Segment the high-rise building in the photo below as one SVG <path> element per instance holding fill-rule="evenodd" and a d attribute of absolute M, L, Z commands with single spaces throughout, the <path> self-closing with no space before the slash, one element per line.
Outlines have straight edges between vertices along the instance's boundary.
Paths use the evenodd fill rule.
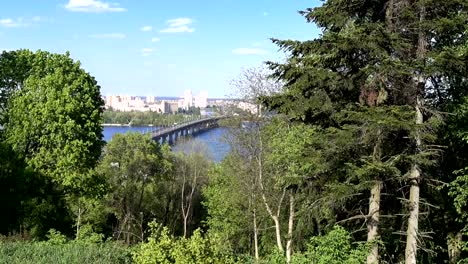
<path fill-rule="evenodd" d="M 148 96 L 146 97 L 146 101 L 148 104 L 152 104 L 156 102 L 156 97 L 154 96 Z"/>
<path fill-rule="evenodd" d="M 208 104 L 208 93 L 206 91 L 202 91 L 200 94 L 195 97 L 195 107 L 204 108 L 206 108 Z"/>
<path fill-rule="evenodd" d="M 193 106 L 193 97 L 192 92 L 191 90 L 187 90 L 184 92 L 184 96 L 183 107 L 186 109 L 188 109 Z"/>

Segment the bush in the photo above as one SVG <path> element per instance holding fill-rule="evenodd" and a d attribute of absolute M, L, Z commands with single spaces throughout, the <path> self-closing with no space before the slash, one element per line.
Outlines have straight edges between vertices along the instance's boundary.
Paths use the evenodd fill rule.
<path fill-rule="evenodd" d="M 214 242 L 214 240 L 202 236 L 200 230 L 197 229 L 190 238 L 176 238 L 170 235 L 167 228 L 163 228 L 161 232 L 160 230 L 154 222 L 151 225 L 152 231 L 147 243 L 140 244 L 138 249 L 135 250 L 133 254 L 133 259 L 135 263 L 144 264 L 167 264 L 171 263 L 180 264 L 184 264 L 188 263 L 193 264 L 225 264 L 234 263 L 232 256 L 218 249 L 219 242 Z"/>
<path fill-rule="evenodd" d="M 365 263 L 370 246 L 365 243 L 353 244 L 350 234 L 343 228 L 339 226 L 335 226 L 327 235 L 323 236 L 312 237 L 307 246 L 307 250 L 306 252 L 293 255 L 292 263 L 295 264 L 358 264 Z"/>

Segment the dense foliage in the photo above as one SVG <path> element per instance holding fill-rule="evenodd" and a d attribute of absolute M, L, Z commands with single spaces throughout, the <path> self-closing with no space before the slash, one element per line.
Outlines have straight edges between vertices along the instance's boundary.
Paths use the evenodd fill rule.
<path fill-rule="evenodd" d="M 462 226 L 454 213 L 454 203 L 447 194 L 447 184 L 455 180 L 454 190 L 463 201 L 463 181 L 454 174 L 466 166 L 466 143 L 460 135 L 466 131 L 466 116 L 460 111 L 466 103 L 464 99 L 468 92 L 467 79 L 467 34 L 468 6 L 466 1 L 417 1 L 399 0 L 377 1 L 353 1 L 329 0 L 319 7 L 306 10 L 300 13 L 322 29 L 320 38 L 306 41 L 272 40 L 289 55 L 284 63 L 268 62 L 276 78 L 286 84 L 284 93 L 271 97 L 264 97 L 263 101 L 269 108 L 285 114 L 292 120 L 315 126 L 319 132 L 311 136 L 326 141 L 329 145 L 315 147 L 325 159 L 316 165 L 325 165 L 326 169 L 316 174 L 311 182 L 323 182 L 323 187 L 318 193 L 327 200 L 335 201 L 331 222 L 336 221 L 356 230 L 355 237 L 360 240 L 381 241 L 382 245 L 375 244 L 368 256 L 367 263 L 381 262 L 456 262 L 460 257 L 460 245 Z M 459 213 L 461 203 L 456 202 Z"/>
<path fill-rule="evenodd" d="M 468 13 L 468 3 L 464 0 L 387 0 L 363 1 L 327 0 L 323 5 L 300 12 L 308 21 L 318 25 L 323 32 L 317 39 L 302 41 L 272 39 L 287 55 L 283 62 L 269 62 L 271 77 L 264 71 L 248 70 L 233 84 L 239 88 L 239 97 L 257 105 L 257 112 L 249 115 L 237 113 L 230 130 L 231 153 L 217 165 L 208 160 L 205 147 L 195 142 L 188 153 L 175 153 L 144 135 L 133 133 L 115 136 L 106 145 L 102 140 L 102 123 L 170 125 L 188 120 L 186 115 L 163 115 L 156 113 L 105 111 L 97 82 L 67 55 L 23 50 L 4 52 L 0 55 L 0 203 L 2 213 L 0 233 L 6 236 L 0 246 L 0 262 L 17 263 L 81 262 L 118 263 L 391 263 L 462 263 L 468 261 L 468 213 Z"/>
<path fill-rule="evenodd" d="M 200 118 L 200 113 L 196 114 L 187 113 L 169 114 L 163 114 L 156 112 L 142 112 L 134 111 L 128 112 L 116 111 L 109 109 L 103 112 L 104 124 L 115 124 L 139 126 L 153 125 L 158 126 L 169 126 L 173 125 L 177 123 L 181 123 L 189 121 L 195 119 Z"/>

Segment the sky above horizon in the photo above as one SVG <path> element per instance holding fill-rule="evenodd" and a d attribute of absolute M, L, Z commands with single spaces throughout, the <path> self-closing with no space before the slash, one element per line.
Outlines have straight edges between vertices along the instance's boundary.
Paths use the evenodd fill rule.
<path fill-rule="evenodd" d="M 269 39 L 273 38 L 284 39 L 305 40 L 317 38 L 320 32 L 315 25 L 308 23 L 296 11 L 320 5 L 322 1 L 316 0 L 309 1 L 297 0 L 228 0 L 206 1 L 180 0 L 176 1 L 94 0 L 53 0 L 43 1 L 31 0 L 15 0 L 2 3 L 0 11 L 0 50 L 31 49 L 62 53 L 69 51 L 72 57 L 82 63 L 83 68 L 97 79 L 103 95 L 124 94 L 130 95 L 181 96 L 185 90 L 191 89 L 195 95 L 206 90 L 210 98 L 221 98 L 232 94 L 230 80 L 237 78 L 243 69 L 261 66 L 264 61 L 280 61 L 285 57 Z"/>

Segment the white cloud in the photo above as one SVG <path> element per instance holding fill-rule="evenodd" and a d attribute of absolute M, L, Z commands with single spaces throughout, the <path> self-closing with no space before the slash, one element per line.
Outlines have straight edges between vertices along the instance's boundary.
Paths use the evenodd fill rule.
<path fill-rule="evenodd" d="M 165 21 L 168 25 L 168 27 L 160 31 L 160 32 L 165 33 L 181 33 L 186 32 L 191 33 L 195 31 L 195 29 L 191 26 L 193 22 L 193 20 L 189 18 L 175 18 L 177 19 L 172 19 Z"/>
<path fill-rule="evenodd" d="M 152 27 L 150 26 L 145 26 L 141 28 L 141 31 L 145 31 L 145 32 L 153 30 L 152 29 Z"/>
<path fill-rule="evenodd" d="M 167 21 L 167 22 L 169 25 L 169 27 L 178 27 L 192 24 L 193 23 L 192 19 L 188 18 L 175 18 L 177 19 L 172 19 Z"/>
<path fill-rule="evenodd" d="M 126 9 L 121 7 L 120 7 L 118 3 L 112 3 L 104 2 L 96 0 L 69 0 L 69 2 L 64 7 L 70 11 L 79 12 L 92 12 L 96 13 L 113 12 L 121 12 L 126 11 Z"/>
<path fill-rule="evenodd" d="M 263 49 L 257 48 L 238 48 L 231 51 L 235 54 L 242 55 L 264 55 L 269 53 L 268 51 Z"/>
<path fill-rule="evenodd" d="M 154 37 L 151 39 L 151 42 L 159 42 L 160 40 L 160 38 Z"/>
<path fill-rule="evenodd" d="M 145 48 L 141 49 L 141 52 L 142 56 L 148 56 L 152 54 L 154 50 L 151 48 Z"/>
<path fill-rule="evenodd" d="M 13 28 L 25 27 L 29 27 L 35 25 L 41 21 L 42 19 L 38 16 L 34 16 L 36 17 L 29 18 L 25 18 L 21 17 L 14 19 L 10 18 L 6 18 L 0 19 L 0 27 Z"/>
<path fill-rule="evenodd" d="M 97 34 L 89 35 L 90 38 L 105 39 L 125 39 L 126 37 L 126 35 L 122 33 L 105 33 L 103 34 Z"/>
<path fill-rule="evenodd" d="M 186 32 L 190 33 L 194 32 L 194 28 L 191 28 L 187 26 L 182 26 L 178 27 L 174 27 L 172 28 L 170 27 L 162 30 L 159 32 L 166 33 L 181 33 Z"/>
<path fill-rule="evenodd" d="M 12 19 L 8 18 L 4 19 L 0 19 L 0 25 L 4 27 L 17 27 L 17 25 Z"/>
<path fill-rule="evenodd" d="M 267 12 L 263 12 L 263 16 L 268 16 L 270 14 Z"/>

